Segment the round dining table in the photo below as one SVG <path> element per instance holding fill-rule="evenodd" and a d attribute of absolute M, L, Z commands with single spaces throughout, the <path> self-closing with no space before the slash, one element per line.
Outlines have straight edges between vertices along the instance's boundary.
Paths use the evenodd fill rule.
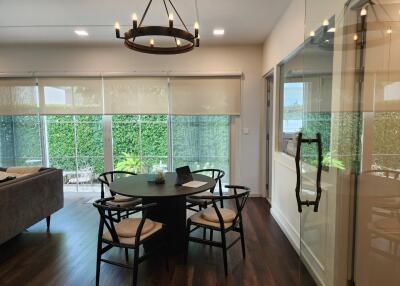
<path fill-rule="evenodd" d="M 174 253 L 182 252 L 185 248 L 186 212 L 186 197 L 209 190 L 215 187 L 216 181 L 211 177 L 199 174 L 192 174 L 193 180 L 207 183 L 195 188 L 176 185 L 177 174 L 173 172 L 169 172 L 165 174 L 165 183 L 161 184 L 157 184 L 152 180 L 152 176 L 147 174 L 142 174 L 120 178 L 110 184 L 110 189 L 114 192 L 118 194 L 130 197 L 142 198 L 142 204 L 155 203 L 158 205 L 148 210 L 148 218 L 165 224 L 166 228 L 166 237 L 169 250 Z"/>

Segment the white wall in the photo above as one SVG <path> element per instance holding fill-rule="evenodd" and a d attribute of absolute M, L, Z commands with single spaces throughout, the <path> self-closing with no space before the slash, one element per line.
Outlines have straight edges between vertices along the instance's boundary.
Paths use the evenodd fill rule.
<path fill-rule="evenodd" d="M 305 0 L 293 0 L 264 43 L 263 48 L 263 64 L 262 69 L 264 74 L 273 69 L 275 73 L 273 107 L 273 118 L 271 135 L 272 153 L 272 182 L 271 187 L 272 191 L 271 204 L 272 205 L 271 212 L 276 220 L 279 224 L 296 250 L 299 251 L 300 223 L 300 216 L 297 210 L 297 205 L 295 197 L 295 193 L 296 175 L 294 159 L 283 153 L 278 151 L 277 146 L 277 139 L 279 135 L 277 125 L 277 121 L 279 109 L 278 94 L 278 86 L 279 76 L 276 69 L 277 64 L 284 59 L 303 43 L 304 39 Z M 266 128 L 262 127 L 261 132 L 261 138 L 265 138 L 264 133 Z M 260 146 L 265 146 L 265 140 L 261 140 Z M 261 164 L 260 168 L 263 173 L 263 164 Z M 264 184 L 263 179 L 259 184 Z M 266 122 L 263 118 L 261 122 Z M 261 152 L 265 151 L 262 148 Z"/>
<path fill-rule="evenodd" d="M 101 72 L 167 72 L 198 72 L 203 73 L 222 72 L 242 72 L 244 76 L 242 82 L 242 104 L 241 117 L 234 122 L 235 128 L 234 133 L 237 139 L 233 152 L 235 156 L 235 165 L 232 173 L 233 183 L 242 184 L 251 187 L 253 195 L 261 194 L 259 183 L 260 172 L 259 168 L 260 148 L 260 106 L 262 95 L 262 81 L 261 76 L 262 46 L 226 47 L 202 47 L 186 54 L 170 56 L 162 56 L 142 54 L 131 51 L 123 47 L 70 47 L 48 46 L 12 47 L 0 47 L 0 73 L 17 73 L 36 72 L 55 73 L 66 72 L 70 73 Z M 241 132 L 242 128 L 249 128 L 249 134 L 245 135 Z"/>
<path fill-rule="evenodd" d="M 269 71 L 298 47 L 304 40 L 305 7 L 305 0 L 293 0 L 270 33 L 263 45 L 263 68 L 264 74 Z"/>

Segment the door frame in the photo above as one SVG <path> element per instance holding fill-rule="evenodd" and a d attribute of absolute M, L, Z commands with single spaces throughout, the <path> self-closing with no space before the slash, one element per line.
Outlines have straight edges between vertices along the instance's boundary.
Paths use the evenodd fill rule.
<path fill-rule="evenodd" d="M 264 154 L 263 157 L 261 169 L 262 171 L 262 185 L 265 190 L 265 196 L 271 206 L 272 200 L 272 158 L 273 152 L 272 148 L 273 132 L 273 109 L 275 81 L 276 79 L 274 71 L 274 68 L 273 68 L 265 74 L 263 78 L 264 82 L 263 102 L 262 117 L 262 150 Z"/>

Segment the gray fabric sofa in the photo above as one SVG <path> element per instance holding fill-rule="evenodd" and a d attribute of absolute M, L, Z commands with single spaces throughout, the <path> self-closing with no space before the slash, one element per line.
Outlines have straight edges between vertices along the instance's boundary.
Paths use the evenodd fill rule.
<path fill-rule="evenodd" d="M 47 217 L 49 226 L 51 213 L 52 214 L 64 206 L 63 187 L 63 179 L 62 170 L 50 168 L 41 168 L 38 172 L 23 176 L 10 181 L 0 183 L 0 244 L 1 244 L 12 238 L 34 224 Z M 5 168 L 0 168 L 0 171 L 5 171 Z"/>

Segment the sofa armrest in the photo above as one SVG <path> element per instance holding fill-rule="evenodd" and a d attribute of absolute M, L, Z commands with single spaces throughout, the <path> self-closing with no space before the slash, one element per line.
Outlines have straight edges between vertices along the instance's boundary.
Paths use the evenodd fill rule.
<path fill-rule="evenodd" d="M 56 169 L 47 169 L 40 172 L 13 180 L 0 185 L 0 244 L 9 239 L 41 220 L 49 216 L 53 213 L 62 208 L 64 204 L 63 189 L 63 179 L 62 170 Z"/>

